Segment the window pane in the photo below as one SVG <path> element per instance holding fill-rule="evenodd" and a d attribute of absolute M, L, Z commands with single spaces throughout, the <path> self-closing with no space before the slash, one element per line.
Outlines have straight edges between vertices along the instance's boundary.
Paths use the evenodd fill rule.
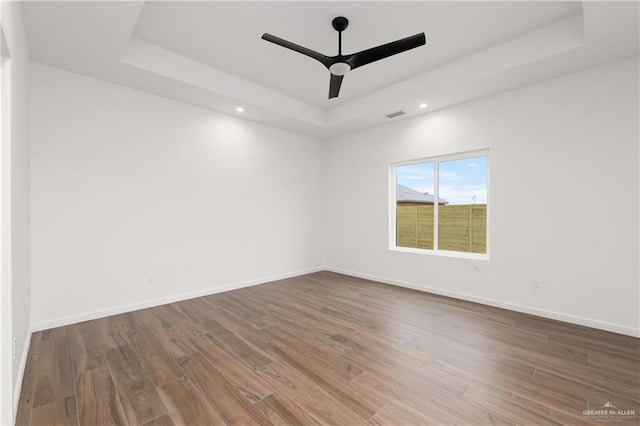
<path fill-rule="evenodd" d="M 433 202 L 435 170 L 433 162 L 429 162 L 396 167 L 396 246 L 427 249 L 434 249 L 434 209 Z"/>
<path fill-rule="evenodd" d="M 438 219 L 438 249 L 465 252 L 486 253 L 487 191 L 487 160 L 486 156 L 475 157 L 449 161 L 443 161 L 439 163 L 439 197 L 447 201 L 445 205 L 440 205 Z"/>

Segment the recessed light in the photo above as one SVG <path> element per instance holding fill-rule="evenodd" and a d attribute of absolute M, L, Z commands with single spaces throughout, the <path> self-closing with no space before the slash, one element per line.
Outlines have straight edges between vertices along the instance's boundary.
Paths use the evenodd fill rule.
<path fill-rule="evenodd" d="M 239 112 L 243 112 L 246 110 L 242 107 L 240 106 L 236 108 L 236 111 Z"/>
<path fill-rule="evenodd" d="M 428 104 L 426 103 L 421 103 L 418 107 L 422 109 L 427 108 Z"/>

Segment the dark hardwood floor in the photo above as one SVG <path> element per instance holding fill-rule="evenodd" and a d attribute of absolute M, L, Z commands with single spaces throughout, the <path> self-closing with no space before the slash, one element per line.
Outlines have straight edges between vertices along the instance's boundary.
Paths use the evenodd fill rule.
<path fill-rule="evenodd" d="M 637 423 L 640 418 L 629 415 L 629 409 L 640 415 L 640 348 L 639 339 L 326 272 L 313 274 L 58 328 L 33 334 L 19 405 L 17 424 L 131 425 L 284 424 L 314 425 L 403 424 L 568 424 Z M 604 410 L 608 416 L 601 416 L 584 410 Z"/>

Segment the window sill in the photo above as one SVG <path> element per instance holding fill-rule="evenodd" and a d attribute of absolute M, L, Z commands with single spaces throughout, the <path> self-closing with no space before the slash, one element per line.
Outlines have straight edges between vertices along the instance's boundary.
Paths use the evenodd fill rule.
<path fill-rule="evenodd" d="M 392 246 L 388 249 L 391 251 L 428 255 L 438 256 L 445 257 L 466 259 L 475 260 L 489 260 L 489 254 L 450 251 L 444 250 L 437 250 L 419 249 L 413 248 Z"/>

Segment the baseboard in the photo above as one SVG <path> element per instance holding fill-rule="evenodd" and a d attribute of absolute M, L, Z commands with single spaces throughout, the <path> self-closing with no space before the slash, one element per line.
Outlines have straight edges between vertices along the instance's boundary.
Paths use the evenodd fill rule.
<path fill-rule="evenodd" d="M 187 293 L 178 294 L 110 308 L 39 322 L 31 324 L 33 331 L 39 331 L 109 316 L 181 301 L 194 298 L 252 286 L 308 274 L 325 270 L 325 267 L 316 267 L 303 270 L 250 280 L 228 284 Z"/>
<path fill-rule="evenodd" d="M 437 288 L 390 278 L 334 267 L 329 266 L 311 268 L 278 275 L 234 283 L 183 294 L 173 295 L 107 309 L 40 322 L 32 324 L 33 332 L 95 319 L 189 299 L 257 285 L 325 270 L 342 274 L 435 294 L 478 303 L 533 315 L 585 326 L 635 337 L 640 337 L 640 330 L 627 326 L 559 312 L 532 307 L 474 295 Z M 22 373 L 26 362 L 24 355 L 20 365 Z M 25 345 L 29 344 L 30 336 Z"/>
<path fill-rule="evenodd" d="M 18 372 L 14 388 L 13 403 L 13 423 L 15 423 L 18 410 L 19 400 L 21 392 L 24 376 L 25 371 L 29 353 L 32 334 L 33 332 L 31 326 L 28 330 L 25 342 L 23 349 Z"/>
<path fill-rule="evenodd" d="M 635 337 L 640 337 L 640 330 L 632 327 L 559 312 L 532 307 L 473 295 L 465 293 L 452 291 L 394 279 L 328 266 L 325 270 L 337 273 L 384 283 L 397 286 L 414 289 L 425 292 L 473 302 L 537 316 L 589 327 Z"/>

